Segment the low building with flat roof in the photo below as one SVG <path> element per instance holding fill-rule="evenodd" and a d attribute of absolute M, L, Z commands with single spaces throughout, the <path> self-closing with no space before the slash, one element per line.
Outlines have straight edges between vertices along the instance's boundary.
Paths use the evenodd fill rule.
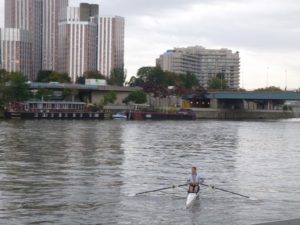
<path fill-rule="evenodd" d="M 106 85 L 93 85 L 73 84 L 53 82 L 47 83 L 34 82 L 30 82 L 28 87 L 32 90 L 47 89 L 52 90 L 59 95 L 59 91 L 61 94 L 66 90 L 74 91 L 78 92 L 79 96 L 81 96 L 82 101 L 85 97 L 86 98 L 92 103 L 99 104 L 103 99 L 104 95 L 111 91 L 115 92 L 117 98 L 115 102 L 116 105 L 124 105 L 123 101 L 130 93 L 135 91 L 142 90 L 142 88 L 138 87 L 125 87 Z"/>

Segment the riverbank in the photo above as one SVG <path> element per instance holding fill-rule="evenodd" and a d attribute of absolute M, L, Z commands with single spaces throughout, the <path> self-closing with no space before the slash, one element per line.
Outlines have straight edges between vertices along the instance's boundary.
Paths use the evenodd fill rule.
<path fill-rule="evenodd" d="M 250 119 L 248 120 L 257 119 L 283 119 L 294 118 L 297 116 L 291 111 L 267 110 L 257 110 L 253 111 L 243 110 L 236 110 L 214 109 L 196 109 L 194 108 L 193 110 L 196 114 L 196 118 L 199 119 L 213 119 L 234 120 L 245 120 Z"/>
<path fill-rule="evenodd" d="M 226 110 L 222 110 L 203 109 L 199 110 L 194 110 L 194 111 L 196 115 L 196 119 L 202 119 L 225 120 L 247 120 L 270 119 L 280 119 L 299 118 L 299 116 L 298 116 L 292 112 L 288 111 L 241 111 L 233 110 L 235 111 Z M 108 120 L 112 119 L 112 112 L 106 112 L 100 118 Z M 4 113 L 0 111 L 0 119 L 4 119 Z M 41 117 L 51 118 L 51 113 L 49 113 L 49 117 L 41 114 L 40 118 Z M 70 118 L 75 119 L 81 117 L 79 116 L 75 116 L 71 115 Z M 177 119 L 179 120 L 183 119 L 178 117 Z M 55 116 L 55 118 L 59 118 L 59 116 Z M 153 119 L 151 118 L 144 118 L 147 119 Z M 146 112 L 145 115 L 147 114 Z M 34 118 L 33 116 L 32 119 Z"/>

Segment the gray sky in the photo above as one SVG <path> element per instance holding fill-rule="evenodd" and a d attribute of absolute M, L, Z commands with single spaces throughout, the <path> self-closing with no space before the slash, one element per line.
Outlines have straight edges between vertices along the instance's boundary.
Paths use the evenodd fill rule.
<path fill-rule="evenodd" d="M 169 48 L 199 45 L 209 48 L 228 48 L 240 52 L 241 60 L 241 87 L 251 89 L 268 85 L 279 86 L 284 89 L 286 82 L 289 89 L 300 87 L 300 1 L 298 0 L 219 0 L 105 0 L 70 0 L 71 4 L 75 6 L 81 2 L 99 3 L 101 14 L 118 15 L 126 17 L 125 64 L 128 71 L 128 76 L 135 75 L 137 69 L 142 66 L 154 65 L 157 57 Z M 4 1 L 0 0 L 0 24 L 3 28 Z"/>

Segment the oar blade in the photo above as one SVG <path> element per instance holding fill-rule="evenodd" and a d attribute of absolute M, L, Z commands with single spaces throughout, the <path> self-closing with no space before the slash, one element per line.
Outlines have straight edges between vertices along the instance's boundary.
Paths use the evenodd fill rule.
<path fill-rule="evenodd" d="M 213 190 L 217 190 L 221 191 L 235 195 L 246 198 L 252 200 L 257 200 L 256 198 L 249 196 L 238 193 L 232 191 L 226 190 L 222 188 L 215 187 L 214 185 L 209 185 L 202 183 L 202 185 L 212 188 Z"/>

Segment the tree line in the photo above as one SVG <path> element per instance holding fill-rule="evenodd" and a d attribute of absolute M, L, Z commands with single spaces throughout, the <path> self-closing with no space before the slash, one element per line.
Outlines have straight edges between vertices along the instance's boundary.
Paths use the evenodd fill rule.
<path fill-rule="evenodd" d="M 200 97 L 204 97 L 206 91 L 203 87 L 199 85 L 199 81 L 195 75 L 188 72 L 184 74 L 178 74 L 168 71 L 164 71 L 158 66 L 153 67 L 149 66 L 145 67 L 141 67 L 135 76 L 133 76 L 126 84 L 126 71 L 120 67 L 112 70 L 110 78 L 108 79 L 97 71 L 88 71 L 83 74 L 83 76 L 77 79 L 76 83 L 84 85 L 85 79 L 106 79 L 109 85 L 115 85 L 122 86 L 127 85 L 133 87 L 141 87 L 142 90 L 133 92 L 122 101 L 127 105 L 131 102 L 139 104 L 145 103 L 147 100 L 146 93 L 153 97 L 164 98 L 171 95 L 179 96 L 188 95 L 192 95 Z M 20 101 L 32 98 L 43 98 L 47 101 L 47 96 L 51 96 L 52 91 L 44 89 L 39 89 L 34 95 L 29 89 L 29 84 L 26 77 L 21 72 L 8 72 L 4 70 L 0 70 L 0 107 L 3 108 L 5 104 L 10 101 Z M 53 71 L 40 71 L 36 80 L 38 82 L 49 82 L 72 83 L 67 73 L 60 73 Z M 228 82 L 225 78 L 225 74 L 218 73 L 208 81 L 208 89 L 228 89 Z M 116 99 L 116 94 L 111 92 L 103 98 L 103 104 L 113 103 Z M 255 89 L 255 91 L 283 91 L 278 87 L 271 86 L 271 87 Z M 71 90 L 64 90 L 64 96 L 78 95 L 78 93 Z"/>
<path fill-rule="evenodd" d="M 7 72 L 4 70 L 0 70 L 0 108 L 3 109 L 8 102 L 18 100 L 18 101 L 22 100 L 26 100 L 30 98 L 32 94 L 29 90 L 29 85 L 27 82 L 27 78 L 22 74 L 18 72 Z"/>
<path fill-rule="evenodd" d="M 48 89 L 39 89 L 35 92 L 30 91 L 30 83 L 25 75 L 19 72 L 8 72 L 4 70 L 0 70 L 0 111 L 7 107 L 9 102 L 20 101 L 25 101 L 31 99 L 37 99 L 50 100 L 53 95 L 53 91 Z M 41 71 L 38 76 L 36 81 L 43 82 L 54 82 L 69 83 L 70 79 L 67 74 L 61 74 L 56 72 L 50 71 Z M 123 102 L 127 104 L 131 102 L 138 103 L 145 103 L 147 100 L 145 93 L 142 91 L 134 91 L 125 98 Z M 103 100 L 100 104 L 105 105 L 116 102 L 117 96 L 115 92 L 111 91 L 104 95 Z M 72 98 L 78 97 L 78 90 L 63 90 L 63 99 Z M 113 76 L 114 81 L 120 86 L 125 82 L 125 78 L 121 71 L 115 71 L 116 76 Z M 95 72 L 86 72 L 85 76 L 91 79 L 97 79 L 104 77 Z M 123 79 L 119 78 L 123 76 Z"/>
<path fill-rule="evenodd" d="M 85 84 L 85 79 L 99 79 L 106 80 L 109 85 L 124 86 L 127 77 L 126 72 L 123 68 L 114 68 L 111 72 L 110 77 L 108 78 L 103 75 L 98 71 L 87 71 L 81 76 L 77 78 L 76 83 L 79 84 Z M 54 71 L 40 71 L 37 76 L 36 80 L 34 81 L 39 82 L 47 82 L 45 83 L 52 82 L 67 83 L 71 83 L 71 79 L 67 73 L 61 73 Z"/>

